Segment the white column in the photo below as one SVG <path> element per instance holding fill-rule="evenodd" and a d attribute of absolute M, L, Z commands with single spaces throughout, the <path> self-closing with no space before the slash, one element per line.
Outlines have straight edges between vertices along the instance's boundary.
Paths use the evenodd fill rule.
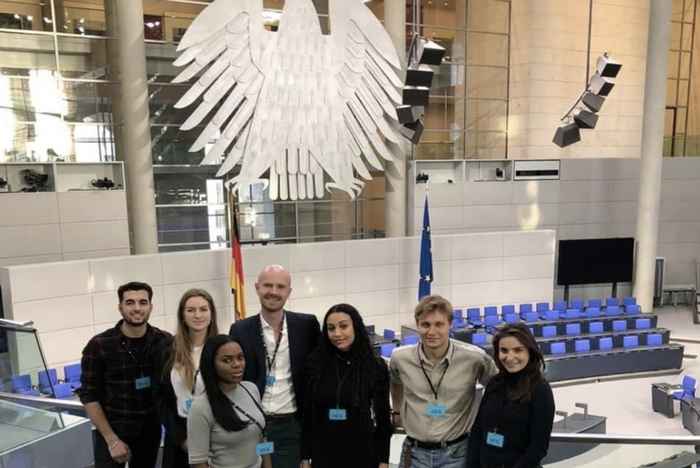
<path fill-rule="evenodd" d="M 149 99 L 147 81 L 142 0 L 115 0 L 110 2 L 116 36 L 120 89 L 119 103 L 115 105 L 115 124 L 121 127 L 118 149 L 120 157 L 125 163 L 127 197 L 132 253 L 137 254 L 158 253 L 154 182 L 151 154 Z"/>
<path fill-rule="evenodd" d="M 406 180 L 407 168 L 406 160 L 410 154 L 410 145 L 403 143 L 400 147 L 403 158 L 396 164 L 387 164 L 385 172 L 385 231 L 387 237 L 404 237 L 407 233 L 406 221 L 407 217 L 407 184 Z M 385 26 L 395 45 L 402 63 L 405 63 L 406 35 L 405 31 L 406 25 L 406 5 L 404 0 L 384 0 L 384 12 Z"/>
<path fill-rule="evenodd" d="M 651 312 L 653 308 L 655 261 L 657 247 L 661 184 L 662 176 L 662 159 L 664 128 L 664 112 L 666 100 L 667 61 L 670 44 L 672 0 L 651 0 L 650 3 L 643 121 L 640 181 L 639 188 L 639 200 L 636 231 L 637 257 L 634 284 L 634 294 L 643 311 Z"/>

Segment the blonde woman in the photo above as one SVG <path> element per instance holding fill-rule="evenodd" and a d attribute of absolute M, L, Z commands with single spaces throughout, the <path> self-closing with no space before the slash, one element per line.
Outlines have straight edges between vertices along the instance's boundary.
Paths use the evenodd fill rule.
<path fill-rule="evenodd" d="M 194 397 L 204 392 L 204 385 L 199 372 L 200 359 L 203 346 L 208 337 L 218 335 L 215 304 L 210 294 L 203 289 L 190 289 L 184 293 L 179 303 L 177 314 L 177 329 L 172 346 L 163 358 L 164 368 L 162 383 L 160 387 L 161 399 L 161 419 L 166 432 L 162 468 L 189 468 L 187 446 L 187 419 Z"/>

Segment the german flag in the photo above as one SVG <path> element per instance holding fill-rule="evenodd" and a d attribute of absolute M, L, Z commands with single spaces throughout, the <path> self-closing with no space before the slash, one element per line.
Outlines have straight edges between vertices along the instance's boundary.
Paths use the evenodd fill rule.
<path fill-rule="evenodd" d="M 238 320 L 245 318 L 246 314 L 244 292 L 244 279 L 238 221 L 239 216 L 237 200 L 231 192 L 229 198 L 232 216 L 231 229 L 231 251 L 232 255 L 231 272 L 231 279 L 230 277 L 232 295 L 234 296 L 234 311 L 235 319 Z"/>

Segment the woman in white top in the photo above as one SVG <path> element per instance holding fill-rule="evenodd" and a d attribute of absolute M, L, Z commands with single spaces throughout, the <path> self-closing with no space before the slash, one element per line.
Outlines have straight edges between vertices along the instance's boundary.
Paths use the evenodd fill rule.
<path fill-rule="evenodd" d="M 184 293 L 179 303 L 177 315 L 178 324 L 172 347 L 168 351 L 168 355 L 163 358 L 164 366 L 163 381 L 160 387 L 161 399 L 160 405 L 161 419 L 166 432 L 162 468 L 189 468 L 187 448 L 187 431 L 186 422 L 194 397 L 204 392 L 204 387 L 199 371 L 202 348 L 207 338 L 218 334 L 215 305 L 210 293 L 201 289 L 190 289 Z"/>
<path fill-rule="evenodd" d="M 253 382 L 242 382 L 245 366 L 245 358 L 240 344 L 227 335 L 220 335 L 208 338 L 202 352 L 201 373 L 206 389 L 205 393 L 195 398 L 187 421 L 189 460 L 192 468 L 272 468 L 270 455 L 274 450 L 273 444 L 265 439 L 265 417 L 261 404 L 259 391 Z"/>

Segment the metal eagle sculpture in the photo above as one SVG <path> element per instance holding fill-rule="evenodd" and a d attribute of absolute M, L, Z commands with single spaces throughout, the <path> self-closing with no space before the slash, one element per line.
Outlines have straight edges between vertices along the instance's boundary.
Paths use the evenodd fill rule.
<path fill-rule="evenodd" d="M 199 103 L 180 129 L 189 130 L 201 125 L 205 127 L 189 151 L 198 151 L 216 140 L 200 164 L 217 164 L 227 156 L 216 176 L 224 176 L 240 163 L 240 172 L 230 181 L 234 190 L 256 183 L 269 170 L 269 195 L 271 199 L 289 200 L 323 198 L 325 189 L 339 189 L 355 197 L 371 177 L 369 169 L 383 170 L 385 165 L 403 157 L 396 107 L 402 103 L 401 63 L 390 37 L 380 22 L 361 0 L 329 0 L 330 35 L 322 34 L 316 10 L 311 0 L 286 0 L 278 31 L 267 31 L 263 25 L 263 0 L 217 0 L 204 9 L 187 30 L 178 48 L 181 53 L 173 65 L 187 67 L 172 81 L 178 83 L 194 80 L 192 86 L 176 104 L 177 109 Z"/>

